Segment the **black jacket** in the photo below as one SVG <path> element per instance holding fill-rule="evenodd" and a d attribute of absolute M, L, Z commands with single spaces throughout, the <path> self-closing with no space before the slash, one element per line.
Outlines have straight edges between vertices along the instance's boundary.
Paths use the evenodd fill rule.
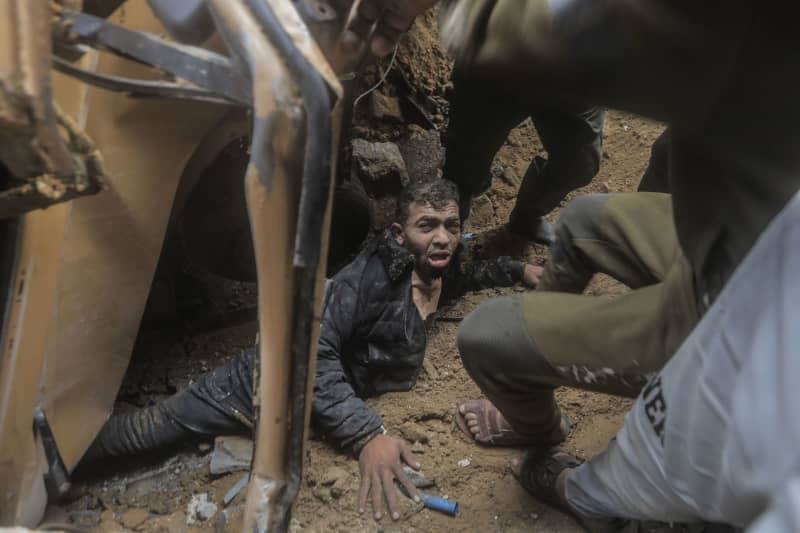
<path fill-rule="evenodd" d="M 331 279 L 326 287 L 326 300 L 322 318 L 312 409 L 312 421 L 318 430 L 346 451 L 356 454 L 370 438 L 381 431 L 382 421 L 378 414 L 361 399 L 391 391 L 402 391 L 412 389 L 421 368 L 426 345 L 426 327 L 413 301 L 411 282 L 414 260 L 413 254 L 397 244 L 388 232 L 368 243 L 355 260 Z M 464 264 L 459 260 L 463 250 L 460 246 L 444 278 L 440 304 L 465 292 L 495 286 L 510 286 L 522 280 L 523 264 L 506 257 Z"/>

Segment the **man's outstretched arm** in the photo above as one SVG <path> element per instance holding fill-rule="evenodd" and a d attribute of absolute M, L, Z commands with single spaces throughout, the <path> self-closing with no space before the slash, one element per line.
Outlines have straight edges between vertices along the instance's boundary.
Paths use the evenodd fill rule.
<path fill-rule="evenodd" d="M 361 486 L 359 494 L 359 511 L 364 512 L 367 497 L 371 491 L 375 518 L 380 519 L 383 514 L 383 502 L 385 497 L 393 519 L 399 518 L 399 510 L 394 483 L 395 479 L 405 486 L 411 496 L 417 499 L 418 495 L 415 488 L 403 471 L 403 462 L 416 469 L 420 466 L 404 440 L 385 435 L 380 416 L 357 396 L 342 363 L 342 352 L 347 342 L 355 332 L 355 321 L 358 304 L 358 290 L 345 281 L 334 279 L 328 289 L 321 327 L 316 374 L 312 404 L 312 416 L 317 427 L 340 447 L 358 457 L 361 475 Z"/>
<path fill-rule="evenodd" d="M 529 287 L 535 287 L 538 283 L 542 271 L 542 267 L 515 260 L 506 255 L 490 259 L 466 262 L 457 265 L 456 272 L 448 278 L 444 298 L 446 300 L 458 297 L 467 292 L 476 291 L 488 288 L 513 286 L 518 283 L 522 283 Z"/>

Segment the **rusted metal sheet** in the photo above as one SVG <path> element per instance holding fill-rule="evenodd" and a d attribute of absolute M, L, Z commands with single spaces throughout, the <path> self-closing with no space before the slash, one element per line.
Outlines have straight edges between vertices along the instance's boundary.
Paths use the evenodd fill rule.
<path fill-rule="evenodd" d="M 109 414 L 128 363 L 158 259 L 178 183 L 196 147 L 221 127 L 225 108 L 196 103 L 132 100 L 122 95 L 90 87 L 56 74 L 53 93 L 65 113 L 78 118 L 78 125 L 97 141 L 97 147 L 105 156 L 109 176 L 107 192 L 27 214 L 22 218 L 23 230 L 21 250 L 14 277 L 15 296 L 5 328 L 5 342 L 0 353 L 0 480 L 0 524 L 35 525 L 44 509 L 44 457 L 33 430 L 34 412 L 38 406 L 44 411 L 67 470 L 74 467 Z M 90 53 L 81 60 L 81 67 L 115 75 L 142 77 L 154 75 L 146 67 L 109 55 Z M 125 27 L 153 32 L 162 31 L 144 0 L 129 0 L 124 6 Z M 112 20 L 121 21 L 119 12 Z"/>
<path fill-rule="evenodd" d="M 220 132 L 240 131 L 241 117 L 233 128 L 224 108 L 195 103 L 132 100 L 55 75 L 54 93 L 66 116 L 77 117 L 77 128 L 94 138 L 108 165 L 107 193 L 24 215 L 20 250 L 13 281 L 15 298 L 9 307 L 0 355 L 0 480 L 0 523 L 35 524 L 44 507 L 46 462 L 72 469 L 110 412 L 130 356 L 179 183 L 190 183 L 208 158 L 203 149 L 224 145 Z M 253 471 L 248 490 L 246 529 L 285 529 L 301 465 L 304 432 L 308 421 L 324 269 L 335 157 L 341 114 L 342 89 L 333 70 L 290 0 L 268 0 L 284 46 L 268 38 L 263 23 L 254 13 L 260 4 L 247 0 L 209 0 L 225 39 L 237 58 L 248 65 L 253 102 L 253 154 L 245 184 L 259 280 L 260 371 L 255 401 L 259 417 Z M 132 79 L 157 78 L 151 69 L 114 56 L 88 52 L 76 67 L 105 76 Z M 298 52 L 321 91 L 324 136 L 309 135 L 309 110 L 321 111 L 318 100 L 302 101 L 296 68 Z M 131 30 L 163 33 L 144 0 L 129 0 L 111 20 Z M 312 162 L 320 170 L 316 202 L 307 203 L 310 139 L 324 139 L 324 157 Z M 0 8 L 19 8 L 19 2 L 0 0 Z M 50 453 L 43 453 L 41 435 L 46 435 Z M 33 429 L 34 413 L 38 413 L 38 435 Z M 304 363 L 302 375 L 296 374 L 298 360 Z M 319 11 L 323 2 L 305 2 Z M 336 47 L 329 41 L 322 48 L 332 51 Z"/>
<path fill-rule="evenodd" d="M 75 164 L 66 142 L 59 132 L 56 112 L 52 100 L 52 88 L 50 82 L 50 14 L 48 2 L 43 0 L 0 0 L 0 159 L 12 177 L 8 195 L 0 195 L 0 217 L 3 210 L 7 211 L 12 199 L 36 205 L 46 205 L 80 193 L 86 193 L 89 188 L 74 184 Z"/>

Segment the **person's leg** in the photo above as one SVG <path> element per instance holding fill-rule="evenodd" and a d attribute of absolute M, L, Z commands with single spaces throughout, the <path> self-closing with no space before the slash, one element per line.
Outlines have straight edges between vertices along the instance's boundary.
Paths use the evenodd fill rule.
<path fill-rule="evenodd" d="M 566 206 L 556 226 L 556 244 L 552 248 L 538 287 L 538 291 L 551 291 L 581 293 L 595 273 L 604 273 L 634 289 L 660 282 L 665 278 L 667 271 L 681 254 L 672 220 L 672 203 L 670 195 L 655 193 L 618 193 L 614 194 L 594 194 L 577 197 Z"/>
<path fill-rule="evenodd" d="M 669 178 L 669 162 L 670 130 L 666 128 L 653 144 L 648 165 L 640 181 L 637 192 L 655 192 L 670 193 Z"/>
<path fill-rule="evenodd" d="M 530 165 L 522 181 L 515 206 L 509 218 L 509 228 L 512 232 L 533 237 L 541 233 L 541 227 L 546 222 L 541 218 L 554 209 L 569 192 L 590 183 L 599 170 L 602 147 L 602 133 L 605 111 L 599 108 L 591 108 L 573 113 L 553 110 L 536 112 L 531 116 L 548 157 L 547 162 L 537 157 Z"/>
<path fill-rule="evenodd" d="M 443 171 L 443 177 L 453 182 L 458 186 L 461 199 L 461 218 L 463 223 L 468 217 L 472 198 L 488 189 L 491 184 L 491 166 L 497 152 L 506 140 L 510 130 L 527 118 L 523 106 L 516 104 L 517 100 L 497 86 L 475 81 L 458 74 L 458 65 L 455 66 L 453 78 L 454 89 L 450 101 L 450 117 L 446 145 L 446 160 Z"/>
<path fill-rule="evenodd" d="M 547 265 L 549 289 L 559 288 L 579 292 L 588 281 L 592 269 L 605 271 L 639 288 L 614 299 L 599 298 L 540 290 L 520 296 L 496 298 L 483 304 L 466 318 L 459 330 L 458 345 L 465 368 L 484 393 L 519 434 L 533 437 L 553 435 L 561 419 L 553 394 L 554 387 L 564 385 L 634 397 L 648 377 L 660 369 L 697 319 L 691 280 L 686 263 L 679 251 L 674 233 L 663 231 L 671 225 L 668 197 L 663 195 L 620 195 L 581 199 L 576 205 L 587 209 L 568 210 L 558 227 L 567 235 L 573 235 L 571 248 L 565 239 L 559 246 L 572 251 L 562 263 L 557 277 L 553 273 L 554 265 Z M 591 220 L 596 225 L 594 237 L 580 232 L 591 228 Z M 643 217 L 636 226 L 625 221 L 628 217 Z M 577 275 L 568 275 L 566 269 L 573 269 Z"/>
<path fill-rule="evenodd" d="M 107 421 L 82 459 L 83 463 L 90 464 L 109 456 L 125 456 L 147 453 L 178 444 L 194 437 L 244 433 L 252 429 L 254 417 L 252 394 L 253 388 L 253 368 L 255 353 L 254 348 L 249 348 L 223 365 L 204 375 L 186 389 L 152 406 L 128 413 L 115 414 Z"/>
<path fill-rule="evenodd" d="M 796 195 L 761 235 L 697 326 L 662 371 L 648 383 L 625 419 L 625 423 L 606 451 L 566 475 L 566 499 L 573 511 L 586 518 L 619 517 L 660 520 L 725 522 L 747 528 L 758 516 L 767 517 L 773 504 L 779 506 L 800 473 L 800 420 L 796 413 L 796 389 L 800 374 L 800 360 L 797 356 L 800 289 L 797 274 L 800 268 L 800 195 Z"/>

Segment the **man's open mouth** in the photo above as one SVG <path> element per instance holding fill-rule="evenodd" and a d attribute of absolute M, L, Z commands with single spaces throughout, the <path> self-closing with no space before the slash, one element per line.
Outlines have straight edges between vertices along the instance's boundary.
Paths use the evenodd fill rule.
<path fill-rule="evenodd" d="M 434 268 L 442 268 L 446 267 L 449 263 L 451 256 L 450 252 L 444 251 L 439 251 L 428 254 L 428 258 L 429 262 Z"/>

